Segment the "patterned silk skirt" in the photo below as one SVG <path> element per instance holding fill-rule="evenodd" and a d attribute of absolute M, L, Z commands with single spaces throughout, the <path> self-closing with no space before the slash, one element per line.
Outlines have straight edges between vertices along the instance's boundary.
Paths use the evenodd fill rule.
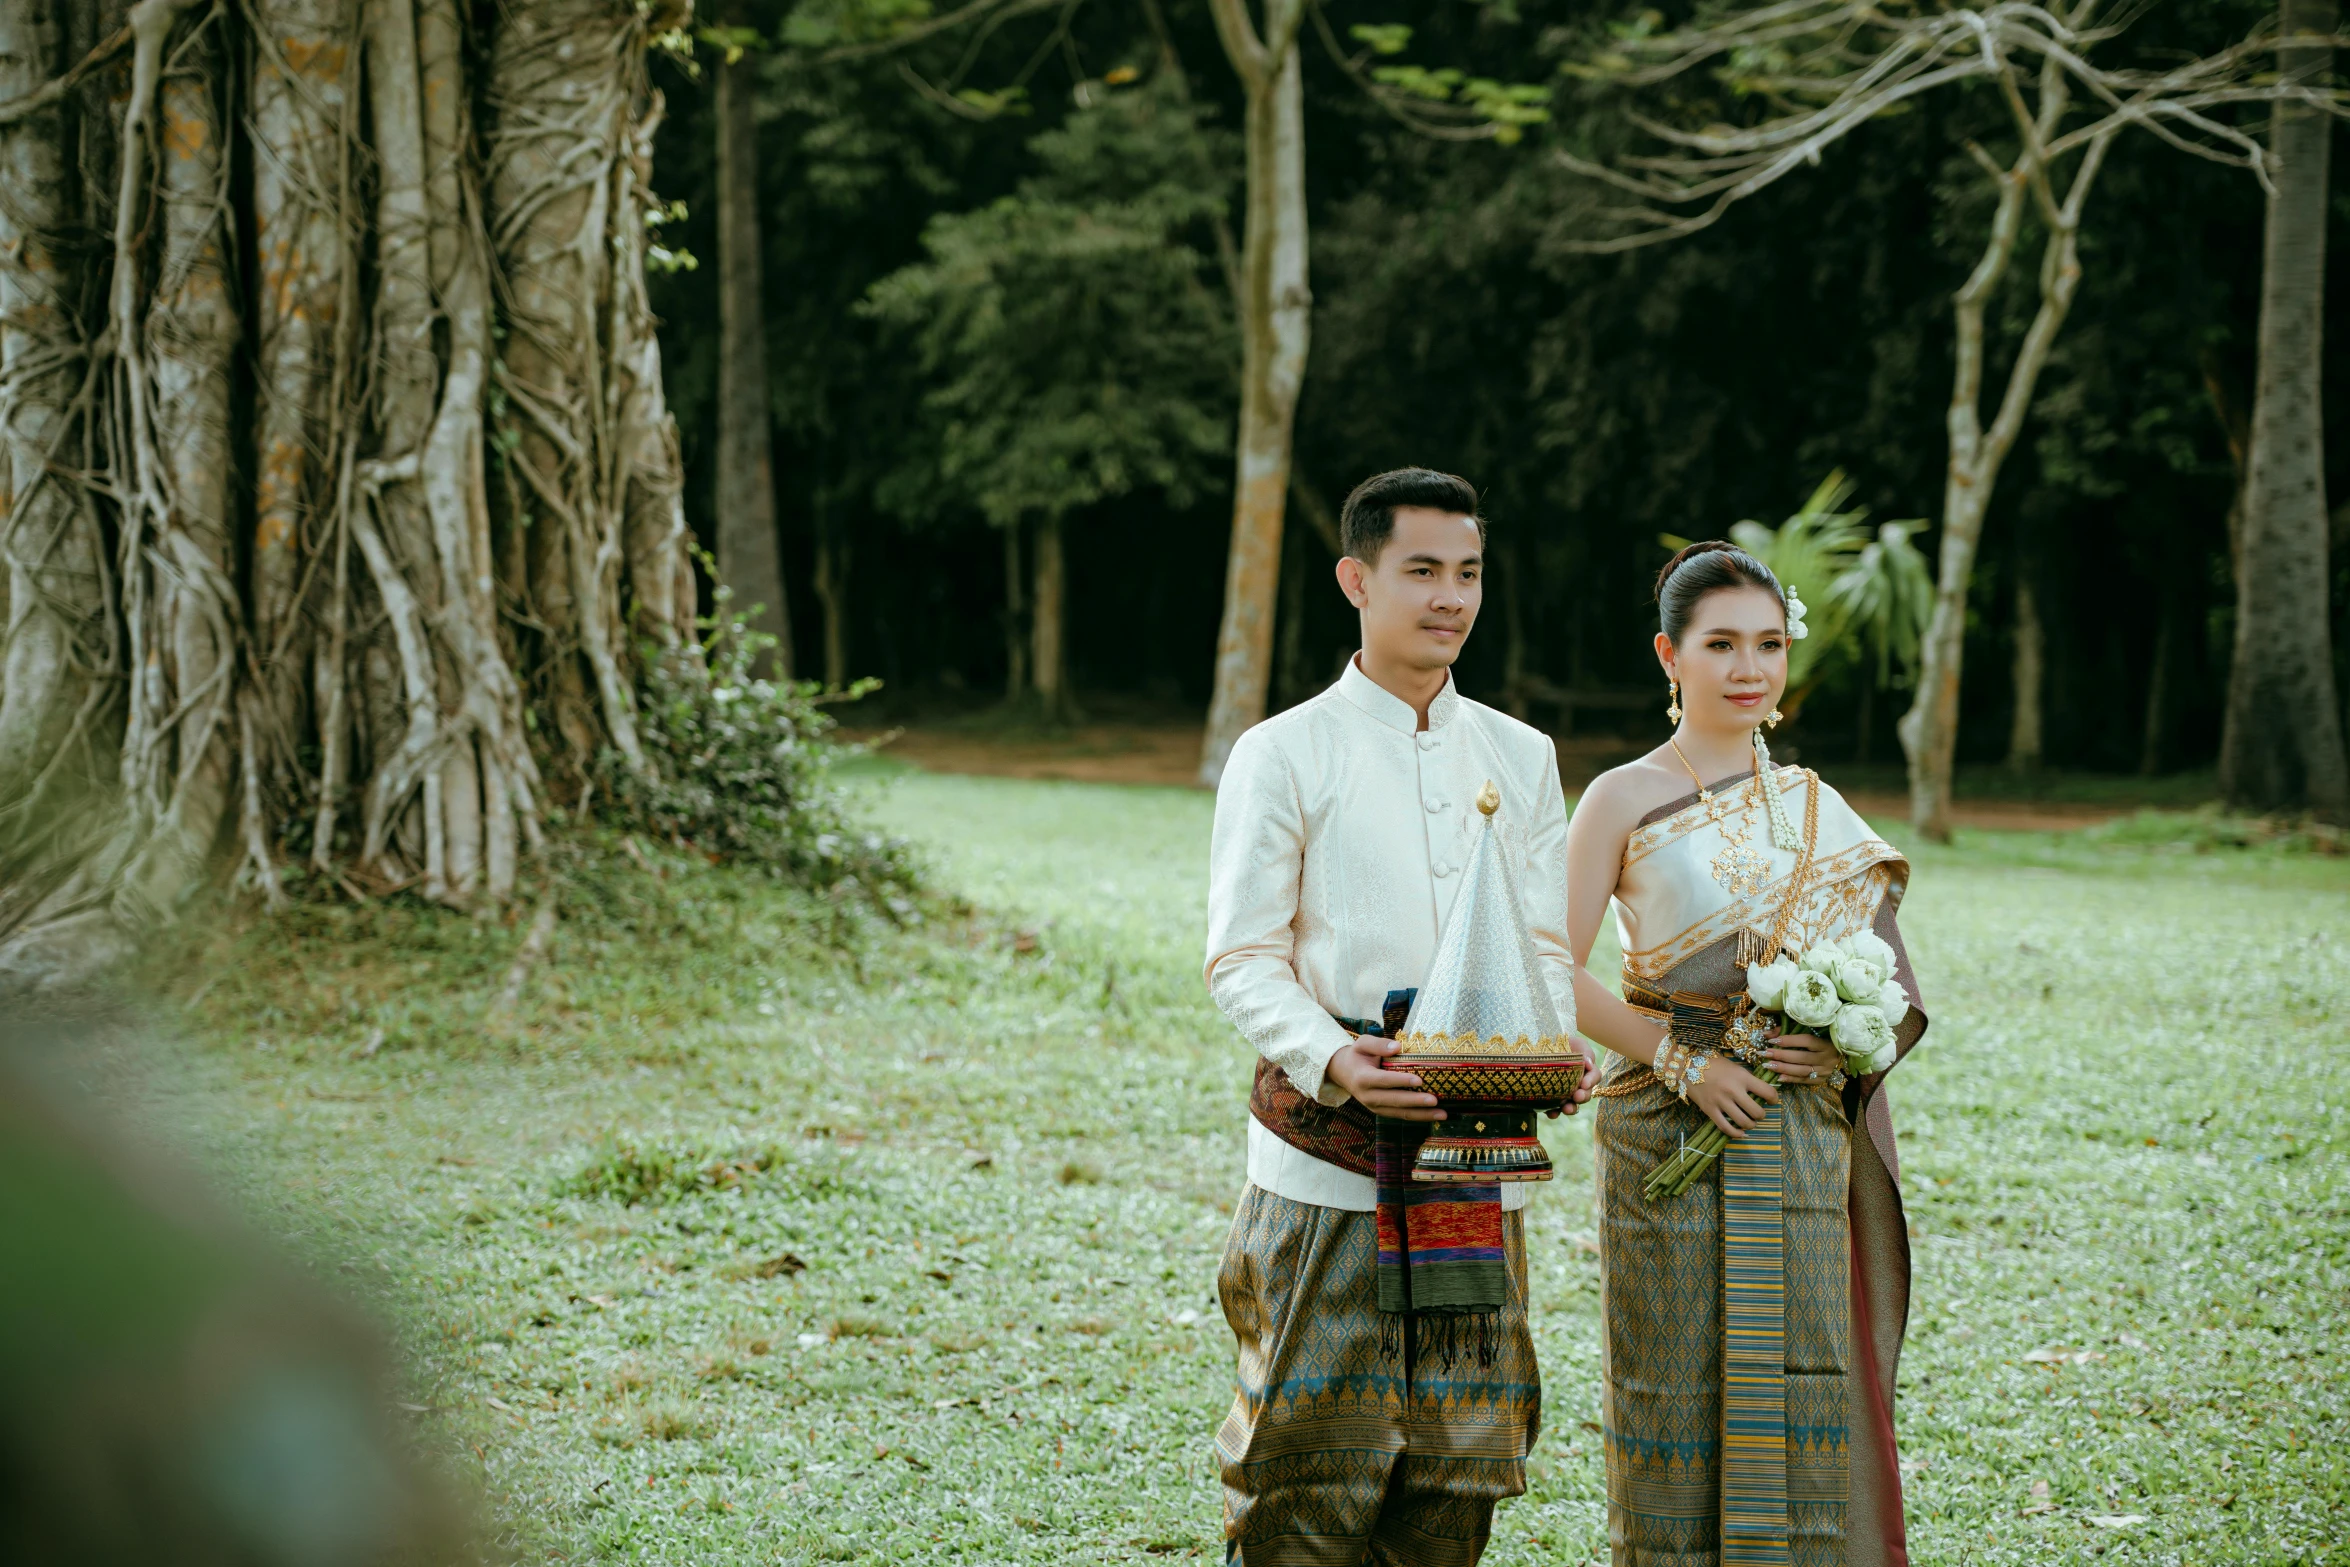
<path fill-rule="evenodd" d="M 1854 1136 L 1840 1095 L 1825 1087 L 1783 1087 L 1778 1107 L 1679 1197 L 1651 1203 L 1641 1192 L 1646 1175 L 1704 1123 L 1700 1115 L 1652 1080 L 1625 1096 L 1595 1100 L 1596 1168 L 1603 1210 L 1603 1418 L 1610 1538 L 1616 1567 L 1729 1567 L 1762 1562 L 1814 1567 L 1885 1559 L 1873 1543 L 1847 1551 L 1848 1488 L 1856 1392 L 1865 1421 L 1877 1407 L 1853 1375 L 1857 1350 L 1848 1216 Z"/>
<path fill-rule="evenodd" d="M 1524 1460 L 1540 1429 L 1540 1386 L 1526 1313 L 1527 1285 L 1522 1214 L 1510 1212 L 1503 1221 L 1508 1290 L 1487 1364 L 1469 1352 L 1445 1362 L 1409 1349 L 1378 1305 L 1376 1215 L 1293 1202 L 1250 1185 L 1242 1198 L 1218 1280 L 1222 1304 L 1239 1346 L 1236 1396 L 1215 1442 L 1225 1493 L 1226 1561 L 1261 1567 L 1474 1567 L 1485 1547 L 1497 1502 L 1524 1492 Z"/>

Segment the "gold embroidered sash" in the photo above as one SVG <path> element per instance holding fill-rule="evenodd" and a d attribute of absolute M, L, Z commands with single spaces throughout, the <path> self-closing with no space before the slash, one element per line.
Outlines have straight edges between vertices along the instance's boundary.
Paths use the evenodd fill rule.
<path fill-rule="evenodd" d="M 1757 783 L 1750 779 L 1635 830 L 1628 842 L 1614 900 L 1626 974 L 1653 985 L 1681 963 L 1743 929 L 1761 934 L 1771 929 L 1781 912 L 1798 854 L 1771 844 Z M 1811 875 L 1790 916 L 1783 942 L 1790 953 L 1867 929 L 1889 890 L 1906 884 L 1910 868 L 1899 852 L 1876 834 L 1835 790 L 1820 782 L 1817 831 Z M 1776 771 L 1771 784 L 1783 791 L 1804 787 L 1804 770 L 1787 766 Z"/>

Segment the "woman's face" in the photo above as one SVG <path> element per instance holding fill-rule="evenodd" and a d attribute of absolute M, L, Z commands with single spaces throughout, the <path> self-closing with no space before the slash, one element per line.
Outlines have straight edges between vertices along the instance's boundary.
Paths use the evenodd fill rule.
<path fill-rule="evenodd" d="M 1680 703 L 1690 724 L 1709 729 L 1751 729 L 1772 712 L 1786 684 L 1788 643 L 1785 614 L 1777 595 L 1761 587 L 1716 590 L 1700 599 L 1677 648 L 1660 632 L 1655 639 L 1656 651 L 1668 677 L 1680 681 Z"/>

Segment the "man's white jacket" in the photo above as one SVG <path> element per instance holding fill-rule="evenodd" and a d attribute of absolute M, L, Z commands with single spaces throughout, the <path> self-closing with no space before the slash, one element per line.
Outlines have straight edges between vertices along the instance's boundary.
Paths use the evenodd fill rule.
<path fill-rule="evenodd" d="M 1338 682 L 1321 694 L 1248 730 L 1236 744 L 1219 783 L 1210 859 L 1206 977 L 1211 996 L 1237 1029 L 1303 1093 L 1333 1107 L 1348 1096 L 1325 1076 L 1326 1063 L 1349 1039 L 1332 1015 L 1377 1019 L 1389 990 L 1423 986 L 1479 825 L 1475 796 L 1489 779 L 1502 794 L 1494 826 L 1514 864 L 1538 966 L 1566 1029 L 1574 1027 L 1573 963 L 1566 930 L 1565 807 L 1553 742 L 1533 728 L 1459 695 L 1449 677 L 1420 732 L 1414 708 L 1366 677 L 1352 660 Z M 1276 1195 L 1323 1206 L 1366 1211 L 1375 1207 L 1374 1181 L 1284 1144 L 1251 1117 L 1248 1179 Z M 1525 1185 L 1507 1183 L 1505 1207 L 1523 1206 Z"/>

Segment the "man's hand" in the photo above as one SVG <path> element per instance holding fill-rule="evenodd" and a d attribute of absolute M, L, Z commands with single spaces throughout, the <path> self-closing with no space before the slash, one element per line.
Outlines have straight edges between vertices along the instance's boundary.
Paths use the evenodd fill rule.
<path fill-rule="evenodd" d="M 1331 1057 L 1326 1066 L 1326 1077 L 1379 1117 L 1435 1123 L 1446 1119 L 1435 1095 L 1426 1091 L 1417 1075 L 1385 1069 L 1385 1060 L 1401 1049 L 1396 1041 L 1376 1036 L 1358 1035 Z"/>
<path fill-rule="evenodd" d="M 1544 1112 L 1551 1118 L 1575 1114 L 1582 1103 L 1587 1102 L 1592 1096 L 1601 1079 L 1600 1068 L 1587 1043 L 1578 1038 L 1573 1040 L 1574 1047 L 1583 1057 L 1583 1071 L 1572 1098 L 1563 1105 Z"/>

